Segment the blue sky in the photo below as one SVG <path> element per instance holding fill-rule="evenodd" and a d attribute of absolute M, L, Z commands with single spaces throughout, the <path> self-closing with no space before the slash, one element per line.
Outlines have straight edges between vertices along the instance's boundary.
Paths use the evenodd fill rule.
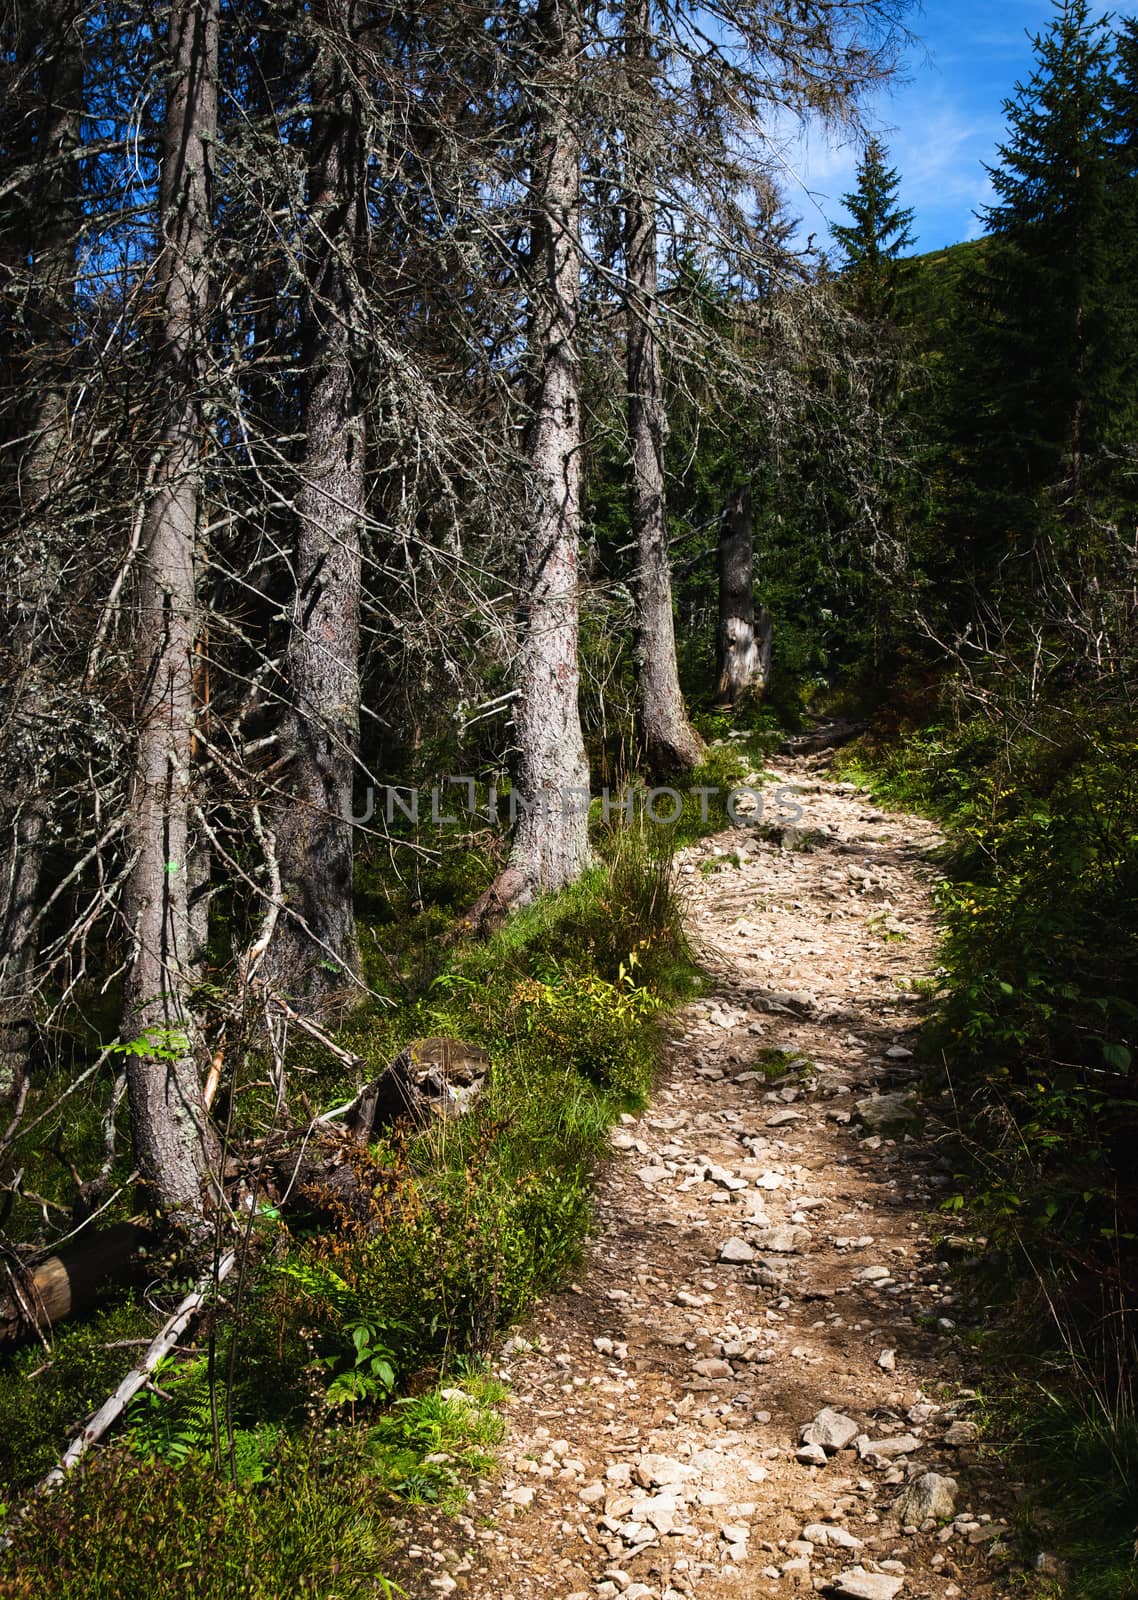
<path fill-rule="evenodd" d="M 992 198 L 983 163 L 992 163 L 1006 127 L 1001 104 L 1032 71 L 1031 35 L 1045 30 L 1055 13 L 1050 0 L 928 0 L 909 22 L 920 41 L 905 54 L 904 80 L 872 101 L 871 121 L 889 147 L 891 164 L 900 172 L 902 203 L 914 209 L 918 251 L 926 251 L 978 236 L 982 229 L 974 214 Z M 800 217 L 803 236 L 815 232 L 819 244 L 829 243 L 829 222 L 845 218 L 840 197 L 854 186 L 855 149 L 833 145 L 815 131 L 789 151 L 785 192 L 790 209 Z M 1131 8 L 1120 4 L 1115 13 L 1129 14 Z"/>

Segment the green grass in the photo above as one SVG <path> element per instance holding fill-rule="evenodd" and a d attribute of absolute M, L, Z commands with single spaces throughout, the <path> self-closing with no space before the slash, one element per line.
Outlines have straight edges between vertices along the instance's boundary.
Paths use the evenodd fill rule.
<path fill-rule="evenodd" d="M 799 1077 L 804 1077 L 814 1072 L 815 1064 L 810 1058 L 799 1053 L 787 1051 L 777 1047 L 761 1047 L 756 1055 L 753 1064 L 753 1070 L 759 1071 L 769 1080 L 778 1080 L 793 1074 Z"/>
<path fill-rule="evenodd" d="M 177 1468 L 160 1461 L 144 1461 L 122 1448 L 105 1452 L 52 1495 L 35 1502 L 13 1532 L 11 1545 L 0 1557 L 0 1598 L 13 1600 L 154 1600 L 275 1600 L 294 1595 L 319 1600 L 370 1600 L 392 1593 L 381 1572 L 392 1546 L 385 1518 L 376 1501 L 376 1480 L 363 1430 L 340 1430 L 334 1437 L 309 1433 L 283 1443 L 266 1482 L 254 1487 L 229 1482 L 206 1458 L 192 1457 Z"/>
<path fill-rule="evenodd" d="M 8 1499 L 47 1473 L 56 1462 L 71 1435 L 116 1386 L 157 1330 L 160 1321 L 152 1312 L 130 1300 L 84 1320 L 60 1325 L 52 1334 L 49 1351 L 37 1342 L 7 1353 L 0 1364 L 0 1412 L 5 1422 L 0 1431 L 0 1501 Z"/>

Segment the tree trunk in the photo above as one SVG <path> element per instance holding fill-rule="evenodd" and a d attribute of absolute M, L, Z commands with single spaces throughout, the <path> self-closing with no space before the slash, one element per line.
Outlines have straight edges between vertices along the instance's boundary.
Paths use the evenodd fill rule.
<path fill-rule="evenodd" d="M 756 624 L 753 590 L 754 540 L 752 496 L 749 486 L 732 493 L 721 522 L 718 552 L 719 586 L 718 665 L 717 697 L 722 704 L 736 706 L 747 698 L 761 696 L 769 677 L 772 640 L 771 620 L 763 613 Z"/>
<path fill-rule="evenodd" d="M 83 106 L 83 26 L 74 16 L 34 13 L 24 20 L 19 39 L 45 57 L 34 81 L 42 103 L 42 120 L 35 137 L 35 159 L 51 164 L 40 182 L 33 182 L 27 215 L 31 286 L 25 321 L 35 343 L 21 380 L 29 399 L 28 444 L 20 462 L 21 541 L 28 554 L 29 591 L 11 596 L 9 647 L 19 666 L 13 699 L 4 707 L 4 719 L 18 751 L 12 772 L 0 795 L 0 1101 L 18 1096 L 28 1068 L 33 1029 L 32 1000 L 34 953 L 31 937 L 50 817 L 51 720 L 50 679 L 45 680 L 38 633 L 54 602 L 59 566 L 50 522 L 69 472 L 67 382 L 72 353 L 75 233 L 78 220 L 79 170 L 75 154 L 81 145 Z"/>
<path fill-rule="evenodd" d="M 135 946 L 124 987 L 123 1038 L 129 1042 L 146 1038 L 154 1048 L 128 1057 L 128 1089 L 135 1151 L 140 1170 L 160 1207 L 193 1225 L 204 1213 L 206 1180 L 218 1167 L 218 1147 L 203 1105 L 200 1078 L 190 1044 L 191 1021 L 188 1008 L 192 953 L 188 862 L 193 719 L 193 653 L 197 634 L 195 558 L 202 459 L 201 348 L 206 332 L 210 219 L 209 150 L 217 125 L 218 0 L 180 0 L 169 20 L 170 87 L 162 133 L 159 211 L 162 241 L 157 278 L 162 307 L 159 373 L 169 398 L 158 483 L 145 512 L 140 564 L 137 740 L 129 801 L 128 842 L 134 858 L 123 907 Z"/>
<path fill-rule="evenodd" d="M 626 49 L 629 119 L 626 130 L 625 211 L 628 421 L 631 457 L 630 514 L 638 555 L 638 676 L 641 728 L 647 761 L 654 772 L 666 775 L 696 767 L 705 752 L 703 741 L 688 720 L 679 683 L 667 533 L 664 469 L 666 427 L 658 339 L 658 281 L 654 142 L 657 136 L 653 111 L 655 66 L 651 42 L 651 0 L 628 0 L 626 11 Z"/>
<path fill-rule="evenodd" d="M 590 859 L 587 825 L 589 776 L 579 713 L 579 542 L 581 511 L 581 426 L 577 348 L 581 269 L 579 140 L 576 95 L 581 39 L 580 0 L 541 0 L 535 20 L 542 58 L 534 86 L 534 151 L 531 174 L 529 317 L 527 339 L 531 387 L 527 444 L 534 503 L 523 547 L 515 707 L 517 824 L 507 869 L 474 910 L 475 921 L 574 882 Z"/>
<path fill-rule="evenodd" d="M 295 563 L 295 586 L 286 653 L 287 691 L 291 699 L 284 732 L 290 763 L 284 783 L 287 797 L 276 813 L 275 830 L 286 913 L 279 922 L 266 967 L 274 983 L 302 1009 L 314 1010 L 358 968 L 353 899 L 352 791 L 359 738 L 359 626 L 361 575 L 361 524 L 365 509 L 365 416 L 350 348 L 357 319 L 353 259 L 364 223 L 361 140 L 352 95 L 334 50 L 325 42 L 318 57 L 309 183 L 310 275 L 306 337 L 308 376 Z M 337 0 L 332 21 L 349 38 L 350 0 Z"/>

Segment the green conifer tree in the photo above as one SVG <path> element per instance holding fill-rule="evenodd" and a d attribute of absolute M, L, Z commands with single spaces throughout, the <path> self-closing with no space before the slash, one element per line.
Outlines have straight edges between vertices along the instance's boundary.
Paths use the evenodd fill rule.
<path fill-rule="evenodd" d="M 1112 267 L 1108 98 L 1111 90 L 1111 46 L 1106 24 L 1091 18 L 1088 0 L 1056 0 L 1054 21 L 1034 40 L 1036 70 L 1005 104 L 1009 133 L 990 176 L 997 200 L 983 215 L 991 237 L 973 286 L 980 315 L 974 337 L 980 377 L 990 403 L 973 411 L 985 433 L 979 453 L 991 488 L 1032 499 L 1061 483 L 1081 491 L 1097 466 L 1118 394 L 1118 366 L 1111 340 L 1117 296 Z"/>
<path fill-rule="evenodd" d="M 852 286 L 855 308 L 870 321 L 885 321 L 893 314 L 899 275 L 899 260 L 915 243 L 911 230 L 914 212 L 898 205 L 900 182 L 898 172 L 887 165 L 887 150 L 877 138 L 870 139 L 857 166 L 858 189 L 842 198 L 852 220 L 849 225 L 833 224 L 831 232 L 844 254 L 839 267 Z"/>
<path fill-rule="evenodd" d="M 1112 290 L 1110 309 L 1110 342 L 1116 371 L 1114 387 L 1117 398 L 1109 440 L 1112 445 L 1133 451 L 1133 442 L 1138 430 L 1138 274 L 1134 273 L 1138 252 L 1138 18 L 1130 17 L 1119 24 L 1108 96 L 1108 131 L 1111 143 L 1107 173 L 1108 241 Z"/>

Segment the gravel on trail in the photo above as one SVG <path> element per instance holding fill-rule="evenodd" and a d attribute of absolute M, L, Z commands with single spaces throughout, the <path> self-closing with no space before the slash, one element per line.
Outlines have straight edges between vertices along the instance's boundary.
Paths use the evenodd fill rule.
<path fill-rule="evenodd" d="M 495 1600 L 676 1600 L 826 1594 L 873 1600 L 952 1600 L 1001 1593 L 1012 1487 L 985 1460 L 969 1417 L 975 1395 L 954 1292 L 931 1239 L 947 1182 L 910 1058 L 925 1000 L 914 984 L 935 962 L 931 890 L 940 835 L 929 821 L 879 811 L 853 786 L 816 777 L 807 762 L 783 762 L 763 830 L 740 826 L 686 849 L 678 860 L 691 934 L 714 987 L 675 1016 L 665 1065 L 649 1107 L 612 1130 L 612 1159 L 600 1176 L 593 1237 L 579 1281 L 543 1300 L 526 1326 L 502 1342 L 494 1366 L 511 1385 L 500 1475 L 479 1485 L 459 1518 L 408 1510 L 400 1523 L 406 1551 L 396 1578 L 415 1599 L 449 1593 Z M 777 804 L 802 808 L 792 827 L 777 827 Z"/>

